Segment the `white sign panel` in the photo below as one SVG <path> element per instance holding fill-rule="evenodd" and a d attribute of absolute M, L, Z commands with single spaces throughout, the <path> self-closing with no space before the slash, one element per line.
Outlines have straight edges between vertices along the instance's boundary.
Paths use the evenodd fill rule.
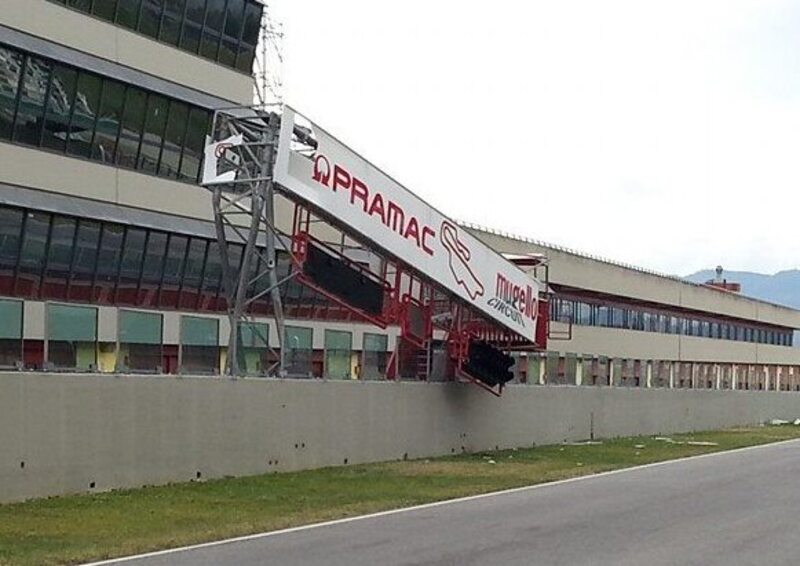
<path fill-rule="evenodd" d="M 312 156 L 292 150 L 291 142 L 297 115 L 290 107 L 284 107 L 274 180 L 283 190 L 323 211 L 357 234 L 377 245 L 469 303 L 499 323 L 534 342 L 540 284 L 490 248 L 314 124 L 313 133 L 319 147 Z"/>

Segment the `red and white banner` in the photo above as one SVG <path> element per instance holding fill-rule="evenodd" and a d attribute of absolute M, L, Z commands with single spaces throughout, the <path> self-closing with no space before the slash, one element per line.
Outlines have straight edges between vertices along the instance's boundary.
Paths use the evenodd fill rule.
<path fill-rule="evenodd" d="M 309 204 L 337 220 L 345 231 L 350 231 L 373 243 L 469 303 L 502 325 L 530 340 L 535 340 L 540 284 L 500 255 L 313 123 L 311 125 L 318 147 L 313 155 L 296 151 L 292 147 L 293 133 L 298 115 L 293 109 L 284 106 L 274 180 L 280 190 Z"/>

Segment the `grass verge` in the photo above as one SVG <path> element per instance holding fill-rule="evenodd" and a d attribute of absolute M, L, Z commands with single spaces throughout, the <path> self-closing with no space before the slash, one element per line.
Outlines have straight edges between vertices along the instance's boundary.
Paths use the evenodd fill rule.
<path fill-rule="evenodd" d="M 786 440 L 800 437 L 800 427 L 790 426 L 734 429 L 672 436 L 674 443 L 649 437 L 615 439 L 598 444 L 545 446 L 528 449 L 496 451 L 439 458 L 360 465 L 230 479 L 36 500 L 17 504 L 0 505 L 0 565 L 68 564 L 191 544 L 453 498 L 591 474 L 643 464 Z M 686 444 L 695 441 L 714 444 L 707 445 Z"/>

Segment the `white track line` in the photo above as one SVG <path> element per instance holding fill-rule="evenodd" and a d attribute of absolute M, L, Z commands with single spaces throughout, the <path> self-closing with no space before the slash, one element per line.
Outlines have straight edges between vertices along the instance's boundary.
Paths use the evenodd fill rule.
<path fill-rule="evenodd" d="M 323 522 L 209 542 L 118 558 L 83 564 L 83 566 L 102 566 L 125 563 L 130 561 L 242 542 L 353 522 L 447 505 L 545 488 L 652 468 L 706 458 L 721 456 L 793 443 L 800 442 L 800 438 L 709 453 L 657 462 L 549 482 L 435 502 Z"/>

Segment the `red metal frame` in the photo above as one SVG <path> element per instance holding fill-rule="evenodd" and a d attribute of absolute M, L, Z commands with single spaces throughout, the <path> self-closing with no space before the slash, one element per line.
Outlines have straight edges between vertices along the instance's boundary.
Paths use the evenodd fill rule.
<path fill-rule="evenodd" d="M 505 352 L 520 351 L 540 351 L 546 349 L 549 324 L 549 302 L 546 294 L 539 298 L 537 325 L 535 341 L 531 342 L 491 321 L 460 299 L 422 278 L 412 269 L 398 261 L 373 250 L 382 260 L 381 274 L 375 273 L 312 235 L 311 210 L 299 203 L 295 203 L 292 239 L 292 250 L 297 281 L 317 292 L 361 319 L 382 328 L 392 325 L 398 325 L 400 330 L 396 346 L 387 363 L 386 379 L 399 378 L 400 351 L 404 344 L 428 355 L 435 332 L 439 332 L 446 346 L 449 357 L 452 361 L 453 372 L 450 379 L 473 383 L 497 396 L 501 394 L 503 385 L 491 387 L 465 370 L 469 356 L 470 343 L 479 340 L 484 341 Z M 313 244 L 383 286 L 386 292 L 383 312 L 377 316 L 363 311 L 320 287 L 303 274 L 302 267 L 308 253 L 308 246 Z"/>

